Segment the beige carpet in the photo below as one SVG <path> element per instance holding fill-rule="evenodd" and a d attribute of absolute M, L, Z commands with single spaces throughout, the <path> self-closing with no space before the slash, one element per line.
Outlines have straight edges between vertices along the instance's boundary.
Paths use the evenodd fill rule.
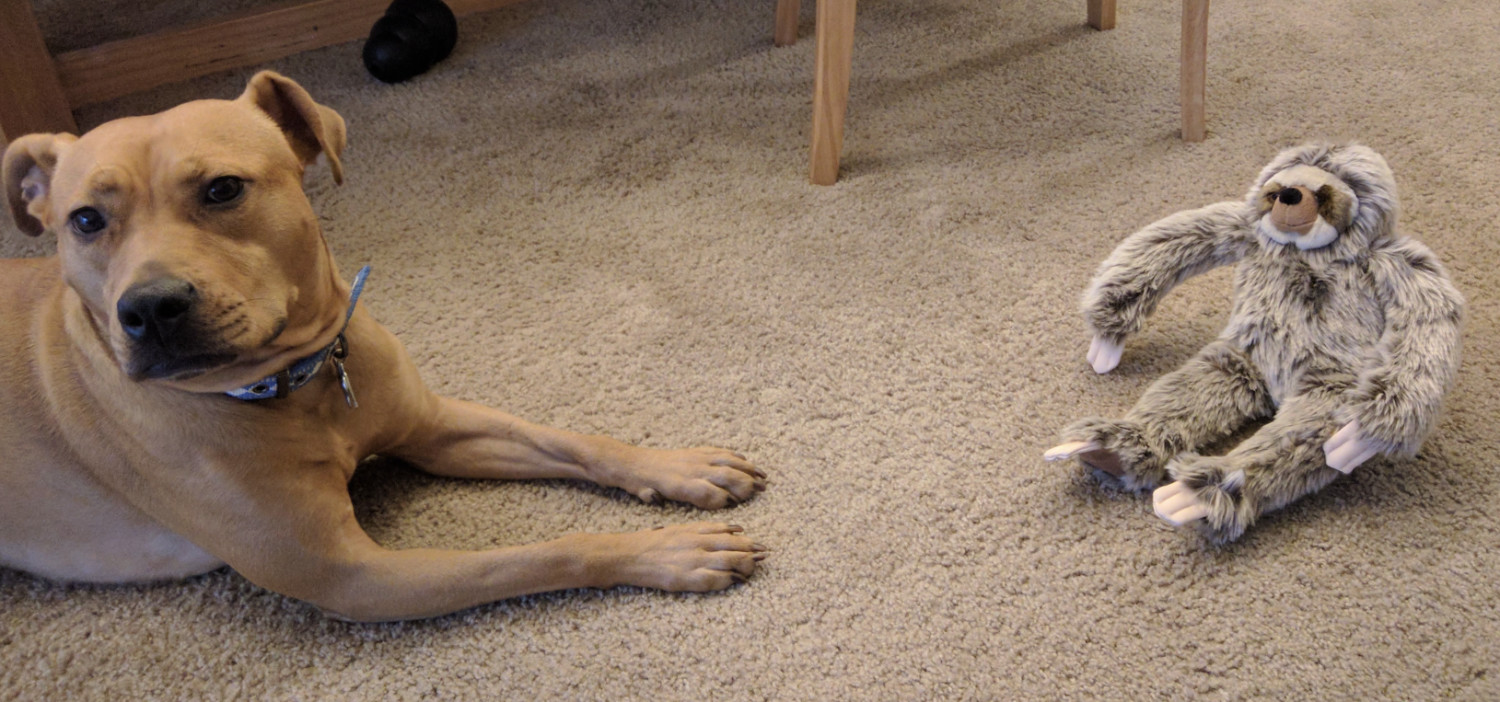
<path fill-rule="evenodd" d="M 1177 139 L 1178 3 L 1121 1 L 1118 30 L 1086 29 L 1083 1 L 888 0 L 861 4 L 843 181 L 828 189 L 805 183 L 814 0 L 804 0 L 801 43 L 781 50 L 769 44 L 773 2 L 560 0 L 526 4 L 464 20 L 455 56 L 408 85 L 383 86 L 363 73 L 356 42 L 273 63 L 350 121 L 345 186 L 316 182 L 314 198 L 345 270 L 373 263 L 366 301 L 405 341 L 434 387 L 556 425 L 657 446 L 715 443 L 745 451 L 773 476 L 769 491 L 725 515 L 776 551 L 749 584 L 707 597 L 631 589 L 564 592 L 504 602 L 429 621 L 388 625 L 339 624 L 224 570 L 182 583 L 143 587 L 68 587 L 0 570 L 0 699 L 924 700 L 929 699 L 1500 699 L 1500 481 L 1497 477 L 1500 286 L 1500 11 L 1492 0 L 1215 3 L 1210 22 L 1209 139 L 1193 145 Z M 1444 419 L 1415 462 L 1376 462 L 1259 524 L 1238 544 L 1218 550 L 1153 518 L 1147 499 L 1100 490 L 1075 467 L 1041 462 L 1059 427 L 1084 413 L 1116 413 L 1216 334 L 1229 309 L 1226 271 L 1195 280 L 1169 299 L 1111 376 L 1091 373 L 1077 299 L 1095 265 L 1126 234 L 1176 210 L 1237 197 L 1280 146 L 1323 137 L 1360 139 L 1386 154 L 1404 191 L 1406 228 L 1439 252 L 1470 301 L 1464 366 Z M 621 493 L 566 483 L 459 483 L 377 463 L 353 483 L 362 521 L 382 543 L 479 548 L 701 519 L 692 509 L 648 507 Z M 83 111 L 84 123 L 239 91 L 250 70 L 193 81 Z M 57 47 L 132 10 L 115 1 L 99 24 L 89 3 L 55 0 L 38 5 Z M 26 240 L 6 223 L 0 255 L 43 255 L 52 242 Z"/>

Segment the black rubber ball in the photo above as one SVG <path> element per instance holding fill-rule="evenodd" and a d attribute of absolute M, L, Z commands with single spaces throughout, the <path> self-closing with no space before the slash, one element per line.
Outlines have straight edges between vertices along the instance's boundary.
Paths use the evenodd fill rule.
<path fill-rule="evenodd" d="M 387 83 L 401 82 L 424 72 L 450 54 L 456 43 L 457 35 L 456 19 L 450 9 L 440 0 L 395 0 L 382 18 L 375 23 L 363 50 L 362 57 L 367 70 L 376 78 Z"/>
<path fill-rule="evenodd" d="M 456 44 L 457 36 L 457 25 L 455 16 L 447 5 L 441 0 L 394 0 L 385 13 L 392 17 L 406 16 L 412 18 L 430 32 L 433 63 L 440 61 L 448 56 Z"/>
<path fill-rule="evenodd" d="M 434 64 L 432 34 L 409 18 L 395 18 L 388 16 L 378 21 L 364 47 L 362 57 L 367 70 L 376 78 L 387 83 L 401 82 L 424 72 Z"/>

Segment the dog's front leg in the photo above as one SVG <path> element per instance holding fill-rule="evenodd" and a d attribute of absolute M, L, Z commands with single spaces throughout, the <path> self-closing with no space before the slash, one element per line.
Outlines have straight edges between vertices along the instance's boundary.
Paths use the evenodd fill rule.
<path fill-rule="evenodd" d="M 672 591 L 705 592 L 723 589 L 747 579 L 766 550 L 741 534 L 741 527 L 726 524 L 698 523 L 623 534 L 574 534 L 547 542 L 476 552 L 418 549 L 394 551 L 379 549 L 368 551 L 337 582 L 337 586 L 307 599 L 334 617 L 357 621 L 384 621 L 423 618 L 440 615 L 491 602 L 530 594 L 583 587 L 604 588 L 629 585 Z"/>
<path fill-rule="evenodd" d="M 229 564 L 258 585 L 312 603 L 334 618 L 358 621 L 387 621 L 431 617 L 522 595 L 582 587 L 607 588 L 630 585 L 673 591 L 703 592 L 723 589 L 748 578 L 766 550 L 743 535 L 737 525 L 701 523 L 619 534 L 574 534 L 546 542 L 481 551 L 425 549 L 387 550 L 371 541 L 350 516 L 353 510 L 291 514 L 278 525 L 259 529 L 255 549 L 229 548 Z"/>
<path fill-rule="evenodd" d="M 740 455 L 724 449 L 708 447 L 666 450 L 635 447 L 604 436 L 588 436 L 530 423 L 503 412 L 469 402 L 430 396 L 417 424 L 402 441 L 384 452 L 406 459 L 432 473 L 454 477 L 510 479 L 558 478 L 580 479 L 624 490 L 650 503 L 666 499 L 690 503 L 703 509 L 717 509 L 746 500 L 764 488 L 766 475 Z"/>
<path fill-rule="evenodd" d="M 766 550 L 743 535 L 741 527 L 720 523 L 699 523 L 617 534 L 575 534 L 545 542 L 477 551 L 420 548 L 393 551 L 374 542 L 358 523 L 346 485 L 349 466 L 338 460 L 289 462 L 274 456 L 255 456 L 241 464 L 214 467 L 173 485 L 193 486 L 189 491 L 154 491 L 137 495 L 149 512 L 262 587 L 310 603 L 339 618 L 364 621 L 400 620 L 435 616 L 517 596 L 565 589 L 629 585 L 675 591 L 703 592 L 726 588 L 751 576 Z"/>

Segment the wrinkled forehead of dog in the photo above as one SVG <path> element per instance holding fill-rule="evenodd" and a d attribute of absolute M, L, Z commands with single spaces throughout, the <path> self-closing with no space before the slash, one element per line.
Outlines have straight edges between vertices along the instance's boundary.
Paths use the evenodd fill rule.
<path fill-rule="evenodd" d="M 186 103 L 154 115 L 116 119 L 91 130 L 61 151 L 52 183 L 53 195 L 72 199 L 94 190 L 110 191 L 141 186 L 158 187 L 178 182 L 188 185 L 228 174 L 248 179 L 301 176 L 300 164 L 284 133 L 268 115 L 243 104 L 224 100 L 203 100 Z"/>

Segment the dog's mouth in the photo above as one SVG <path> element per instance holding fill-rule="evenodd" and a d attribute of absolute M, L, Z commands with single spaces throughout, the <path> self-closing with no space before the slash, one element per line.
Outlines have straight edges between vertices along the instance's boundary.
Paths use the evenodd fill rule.
<path fill-rule="evenodd" d="M 255 327 L 243 315 L 228 319 L 208 318 L 189 316 L 169 326 L 157 324 L 132 337 L 128 330 L 117 339 L 116 344 L 123 372 L 133 381 L 156 381 L 179 382 L 188 381 L 247 362 L 253 362 L 259 349 L 270 343 L 286 326 L 284 319 L 277 320 L 268 331 L 269 337 L 250 337 L 249 330 Z"/>
<path fill-rule="evenodd" d="M 131 380 L 187 380 L 228 364 L 236 359 L 236 354 L 217 352 L 179 356 L 133 359 L 127 372 Z"/>
<path fill-rule="evenodd" d="M 237 343 L 233 340 L 199 334 L 186 334 L 166 345 L 155 339 L 128 344 L 122 354 L 122 369 L 133 382 L 151 381 L 171 384 L 178 388 L 202 391 L 206 389 L 233 388 L 266 377 L 295 360 L 284 356 L 301 354 L 300 347 L 285 349 L 273 346 L 273 342 L 287 326 L 284 318 L 272 325 L 266 338 L 260 338 L 250 343 Z"/>
<path fill-rule="evenodd" d="M 128 339 L 122 349 L 123 369 L 128 377 L 135 381 L 154 380 L 187 380 L 233 363 L 238 359 L 239 353 L 233 345 L 218 335 L 206 332 L 200 320 L 188 320 L 175 329 L 168 339 L 157 333 L 149 333 L 135 339 Z"/>

